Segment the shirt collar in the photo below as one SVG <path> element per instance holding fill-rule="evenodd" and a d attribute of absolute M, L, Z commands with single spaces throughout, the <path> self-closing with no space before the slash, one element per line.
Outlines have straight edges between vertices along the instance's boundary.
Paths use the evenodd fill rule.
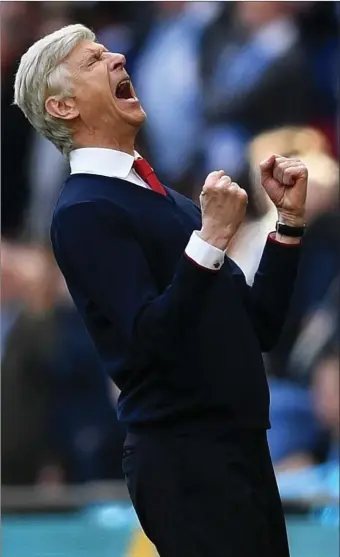
<path fill-rule="evenodd" d="M 134 160 L 140 156 L 135 150 L 134 157 L 126 153 L 120 151 L 104 148 L 90 148 L 82 148 L 74 150 L 70 154 L 70 162 L 71 174 L 77 174 L 81 173 L 101 175 L 108 177 L 126 179 L 131 171 Z"/>

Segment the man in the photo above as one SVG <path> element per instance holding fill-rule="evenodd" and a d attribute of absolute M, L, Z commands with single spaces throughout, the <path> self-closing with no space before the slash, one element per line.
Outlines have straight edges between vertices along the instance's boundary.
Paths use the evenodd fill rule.
<path fill-rule="evenodd" d="M 278 208 L 281 225 L 268 241 L 252 289 L 248 288 L 241 270 L 224 254 L 244 216 L 247 194 L 221 170 L 208 175 L 201 194 L 202 214 L 192 202 L 161 184 L 150 166 L 133 151 L 136 134 L 146 118 L 126 72 L 124 55 L 108 53 L 88 29 L 78 25 L 66 27 L 34 44 L 22 58 L 16 79 L 15 100 L 35 127 L 70 157 L 71 173 L 58 200 L 53 219 L 51 233 L 55 256 L 107 371 L 121 391 L 118 406 L 119 419 L 126 424 L 128 433 L 123 458 L 123 466 L 132 500 L 142 526 L 162 557 L 285 557 L 289 554 L 283 517 L 266 439 L 269 399 L 261 352 L 270 349 L 278 339 L 288 308 L 298 265 L 300 237 L 303 233 L 307 172 L 301 162 L 272 155 L 261 167 L 263 186 Z"/>

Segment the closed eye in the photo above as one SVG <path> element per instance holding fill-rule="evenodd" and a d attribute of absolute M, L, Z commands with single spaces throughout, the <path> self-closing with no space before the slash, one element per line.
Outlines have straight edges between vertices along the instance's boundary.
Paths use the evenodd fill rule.
<path fill-rule="evenodd" d="M 88 60 L 87 65 L 89 67 L 93 66 L 95 63 L 103 59 L 103 57 L 107 54 L 109 54 L 109 51 L 106 49 L 103 50 L 95 54 Z"/>
<path fill-rule="evenodd" d="M 98 53 L 92 57 L 91 58 L 88 65 L 90 66 L 94 65 L 94 64 L 102 59 L 105 52 L 100 52 Z"/>
<path fill-rule="evenodd" d="M 88 66 L 93 66 L 94 64 L 100 60 L 100 58 L 96 57 L 94 58 L 93 58 L 89 61 Z"/>

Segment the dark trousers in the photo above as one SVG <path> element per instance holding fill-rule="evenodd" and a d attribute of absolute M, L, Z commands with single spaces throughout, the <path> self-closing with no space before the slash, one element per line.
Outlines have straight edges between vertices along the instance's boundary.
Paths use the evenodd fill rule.
<path fill-rule="evenodd" d="M 187 432 L 171 430 L 128 433 L 124 446 L 123 467 L 131 499 L 143 529 L 158 551 L 160 557 L 289 557 L 289 552 L 284 518 L 270 456 L 265 432 L 237 431 L 232 433 L 208 427 L 208 431 Z"/>

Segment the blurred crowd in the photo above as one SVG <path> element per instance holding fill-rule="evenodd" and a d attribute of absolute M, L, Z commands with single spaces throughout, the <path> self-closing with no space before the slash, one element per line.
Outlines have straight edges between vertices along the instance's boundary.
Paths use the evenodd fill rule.
<path fill-rule="evenodd" d="M 337 86 L 338 5 L 332 2 L 4 2 L 1 6 L 2 229 L 1 252 L 2 278 L 1 296 L 2 464 L 3 484 L 74 483 L 122 477 L 120 458 L 124 432 L 114 413 L 118 392 L 103 373 L 89 337 L 73 306 L 50 251 L 49 228 L 52 210 L 69 166 L 53 145 L 37 135 L 18 109 L 12 105 L 14 75 L 21 55 L 35 39 L 66 24 L 80 22 L 91 27 L 108 49 L 126 54 L 127 67 L 149 119 L 138 139 L 138 149 L 148 159 L 164 182 L 197 201 L 206 173 L 222 167 L 248 191 L 249 203 L 246 219 L 231 245 L 229 255 L 240 264 L 250 285 L 267 235 L 275 225 L 276 213 L 260 186 L 258 172 L 259 162 L 272 152 L 301 158 L 310 170 L 307 209 L 308 229 L 305 238 L 301 265 L 287 325 L 278 346 L 265 358 L 271 393 L 271 423 L 269 442 L 277 475 L 323 470 L 323 478 L 339 470 L 339 339 L 338 305 L 340 261 L 338 256 L 340 221 L 338 208 L 339 176 L 336 139 Z"/>

